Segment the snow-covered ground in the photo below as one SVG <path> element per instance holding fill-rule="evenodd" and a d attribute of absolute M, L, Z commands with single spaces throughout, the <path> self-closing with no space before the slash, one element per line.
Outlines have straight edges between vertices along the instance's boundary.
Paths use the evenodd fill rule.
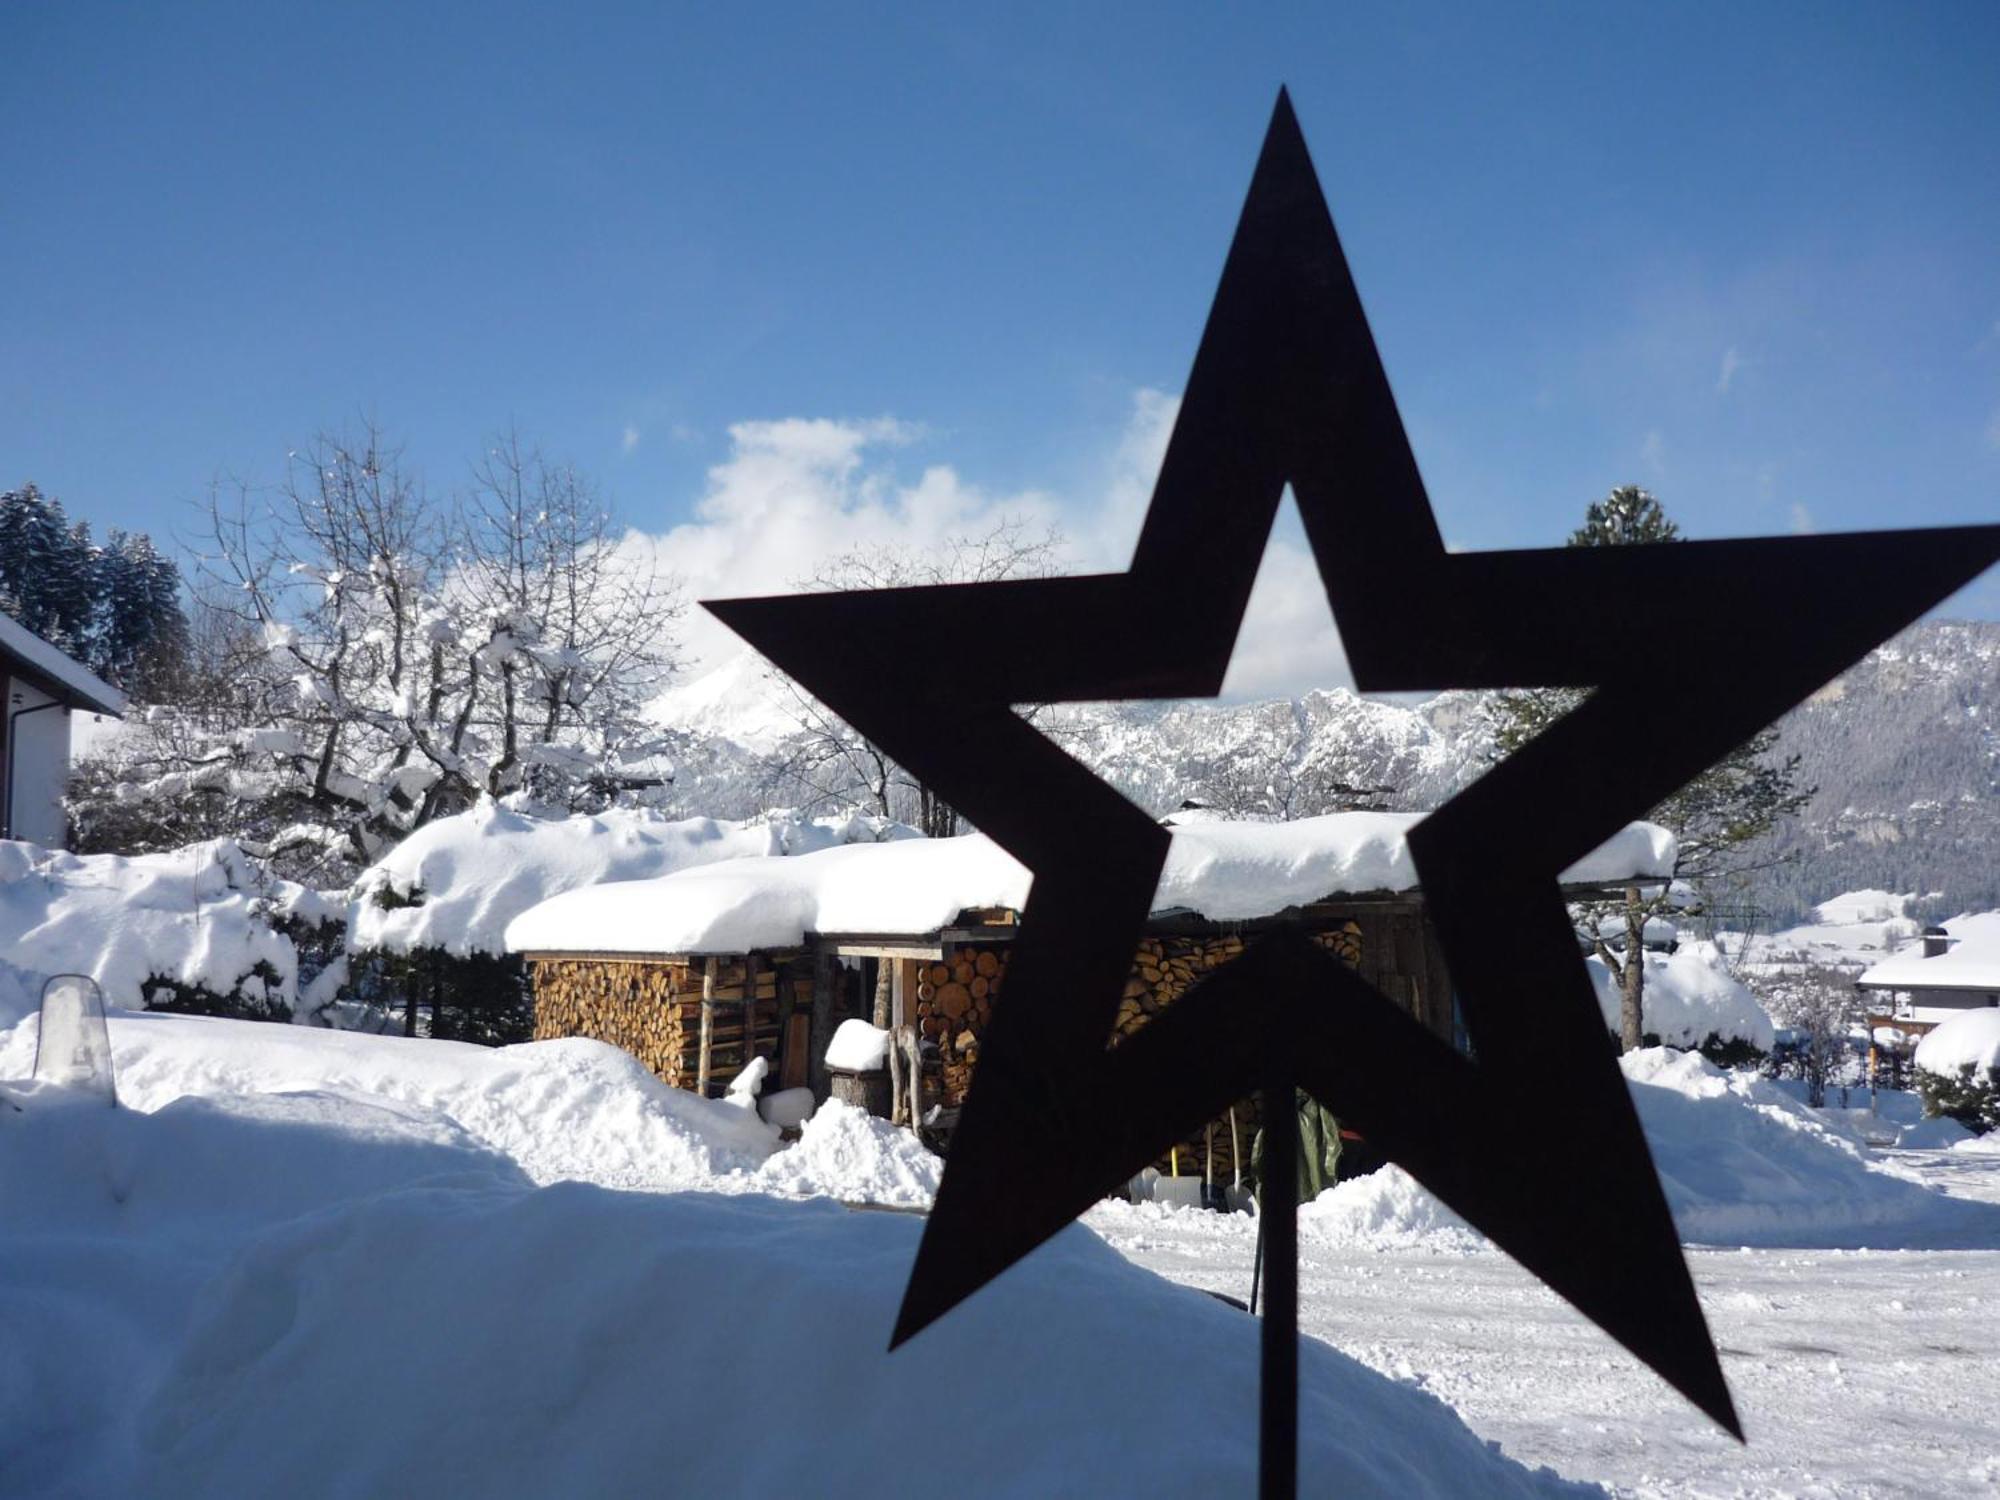
<path fill-rule="evenodd" d="M 121 1110 L 15 1083 L 0 1100 L 0 1494 L 685 1493 L 1247 1494 L 1254 1465 L 1256 1325 L 1240 1312 L 1167 1283 L 1245 1296 L 1256 1229 L 1252 1218 L 1108 1203 L 896 1356 L 882 1350 L 921 1225 L 915 1213 L 852 1212 L 827 1198 L 920 1209 L 938 1169 L 907 1137 L 848 1109 L 825 1108 L 788 1147 L 747 1108 L 667 1090 L 618 1052 L 586 1041 L 498 1049 L 173 1016 L 113 1014 Z M 1422 1496 L 1585 1493 L 1545 1471 L 1642 1495 L 1960 1495 L 2000 1489 L 2000 1142 L 1873 1154 L 1777 1089 L 1664 1050 L 1627 1059 L 1632 1083 L 1751 1442 L 1738 1448 L 1595 1329 L 1394 1173 L 1343 1186 L 1304 1211 L 1301 1270 L 1304 1359 L 1302 1494 Z M 25 1078 L 34 1053 L 34 1019 L 0 1034 L 0 1080 Z"/>

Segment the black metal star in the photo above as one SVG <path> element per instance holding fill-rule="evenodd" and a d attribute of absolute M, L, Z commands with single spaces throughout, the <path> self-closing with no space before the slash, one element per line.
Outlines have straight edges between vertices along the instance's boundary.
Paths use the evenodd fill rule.
<path fill-rule="evenodd" d="M 1030 867 L 1036 878 L 894 1335 L 907 1340 L 1249 1090 L 1286 1102 L 1300 1084 L 1734 1434 L 1741 1430 L 1556 883 L 1560 872 L 2000 557 L 2000 526 L 1615 548 L 1452 554 L 1445 550 L 1295 117 L 1280 94 L 1131 567 L 1125 574 L 710 602 L 706 607 Z M 1014 703 L 1215 695 L 1219 689 L 1283 487 L 1290 482 L 1358 685 L 1364 692 L 1557 684 L 1596 689 L 1583 705 L 1419 824 L 1409 838 L 1478 1062 L 1457 1055 L 1303 937 L 1277 935 L 1211 976 L 1114 1052 L 1105 1045 L 1166 852 L 1168 833 L 1021 720 Z M 1264 1493 L 1290 1493 L 1295 1459 L 1296 1338 L 1290 1213 L 1272 1212 L 1264 1373 Z M 1289 1183 L 1281 1129 L 1265 1176 Z M 1661 622 L 1672 623 L 1674 650 L 1657 650 Z M 955 712 L 932 711 L 948 681 Z M 999 661 L 973 642 L 1007 642 Z"/>

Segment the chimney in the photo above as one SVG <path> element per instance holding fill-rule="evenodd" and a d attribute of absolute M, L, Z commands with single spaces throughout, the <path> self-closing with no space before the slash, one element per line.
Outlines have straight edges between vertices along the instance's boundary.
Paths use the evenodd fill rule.
<path fill-rule="evenodd" d="M 1923 957 L 1930 958 L 1943 955 L 1952 939 L 1942 926 L 1928 926 L 1923 929 Z"/>

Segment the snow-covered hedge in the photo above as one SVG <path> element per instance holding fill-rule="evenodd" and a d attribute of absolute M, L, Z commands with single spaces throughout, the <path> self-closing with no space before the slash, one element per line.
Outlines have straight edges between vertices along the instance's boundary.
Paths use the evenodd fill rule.
<path fill-rule="evenodd" d="M 1691 943 L 1668 955 L 1646 953 L 1642 1002 L 1644 1031 L 1648 1044 L 1700 1051 L 1725 1061 L 1745 1061 L 1770 1052 L 1775 1040 L 1774 1023 L 1747 988 L 1727 971 L 1719 951 L 1711 943 Z M 1591 956 L 1587 961 L 1607 1028 L 1615 1034 L 1619 1031 L 1621 999 L 1618 980 L 1601 960 Z"/>
<path fill-rule="evenodd" d="M 2000 1130 L 2000 1008 L 1989 1007 L 1969 1010 L 1940 1024 L 1919 1042 L 1914 1057 L 1917 1087 L 1924 1101 L 1926 1115 L 1954 1118 L 1975 1132 Z"/>
<path fill-rule="evenodd" d="M 215 840 L 168 852 L 135 856 L 77 855 L 18 841 L 0 841 L 0 952 L 28 981 L 0 988 L 1 1021 L 17 1019 L 23 1002 L 11 992 L 30 988 L 38 999 L 41 982 L 55 973 L 80 973 L 97 980 L 109 1005 L 131 1008 L 190 1008 L 283 1018 L 298 1001 L 300 974 L 299 929 L 338 921 L 338 908 L 311 889 L 267 876 L 231 840 Z"/>

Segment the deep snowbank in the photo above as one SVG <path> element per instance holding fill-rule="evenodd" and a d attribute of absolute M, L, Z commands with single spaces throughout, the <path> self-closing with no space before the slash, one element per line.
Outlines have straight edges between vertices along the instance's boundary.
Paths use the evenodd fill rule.
<path fill-rule="evenodd" d="M 483 1148 L 509 1159 L 537 1184 L 575 1178 L 613 1187 L 670 1188 L 706 1185 L 720 1175 L 753 1170 L 775 1147 L 778 1132 L 751 1112 L 665 1086 L 625 1052 L 582 1038 L 500 1048 L 157 1013 L 114 1013 L 109 1022 L 120 1099 L 132 1109 L 152 1112 L 184 1096 L 218 1097 L 308 1091 L 364 1096 L 379 1103 L 414 1107 L 447 1118 Z M 38 1022 L 32 1018 L 0 1036 L 0 1079 L 30 1076 Z"/>
<path fill-rule="evenodd" d="M 181 1106 L 149 1116 L 92 1107 L 63 1109 L 30 1094 L 26 1112 L 0 1118 L 0 1156 L 9 1189 L 30 1194 L 38 1212 L 0 1226 L 0 1387 L 11 1419 L 0 1484 L 9 1493 L 290 1494 L 899 1494 L 938 1460 L 913 1392 L 951 1391 L 950 1468 L 962 1493 L 1003 1494 L 1248 1494 L 1255 1468 L 1256 1322 L 1133 1267 L 1084 1230 L 1073 1229 L 894 1356 L 884 1350 L 921 1225 L 911 1218 L 749 1197 L 616 1193 L 579 1183 L 529 1189 L 475 1147 L 376 1120 L 357 1134 L 343 1104 L 304 1122 Z M 1309 1342 L 1302 1356 L 1302 1494 L 1426 1496 L 1586 1494 L 1502 1459 L 1434 1398 Z M 261 1170 L 224 1206 L 184 1147 L 196 1138 L 227 1160 L 290 1160 L 298 1184 L 342 1180 L 319 1211 L 291 1217 L 302 1191 Z M 131 1169 L 121 1178 L 89 1170 L 97 1156 Z"/>
<path fill-rule="evenodd" d="M 1697 1054 L 1655 1047 L 1620 1058 L 1672 1213 L 1685 1243 L 1807 1248 L 1903 1248 L 1953 1245 L 2000 1246 L 2000 1206 L 1962 1202 L 1867 1160 L 1863 1148 L 1762 1078 L 1717 1069 Z M 1399 1246 L 1419 1242 L 1440 1248 L 1465 1248 L 1473 1232 L 1437 1199 L 1394 1167 L 1339 1185 L 1302 1210 L 1302 1234 L 1333 1244 Z M 1559 1146 L 1544 1152 L 1551 1170 L 1559 1170 Z"/>

